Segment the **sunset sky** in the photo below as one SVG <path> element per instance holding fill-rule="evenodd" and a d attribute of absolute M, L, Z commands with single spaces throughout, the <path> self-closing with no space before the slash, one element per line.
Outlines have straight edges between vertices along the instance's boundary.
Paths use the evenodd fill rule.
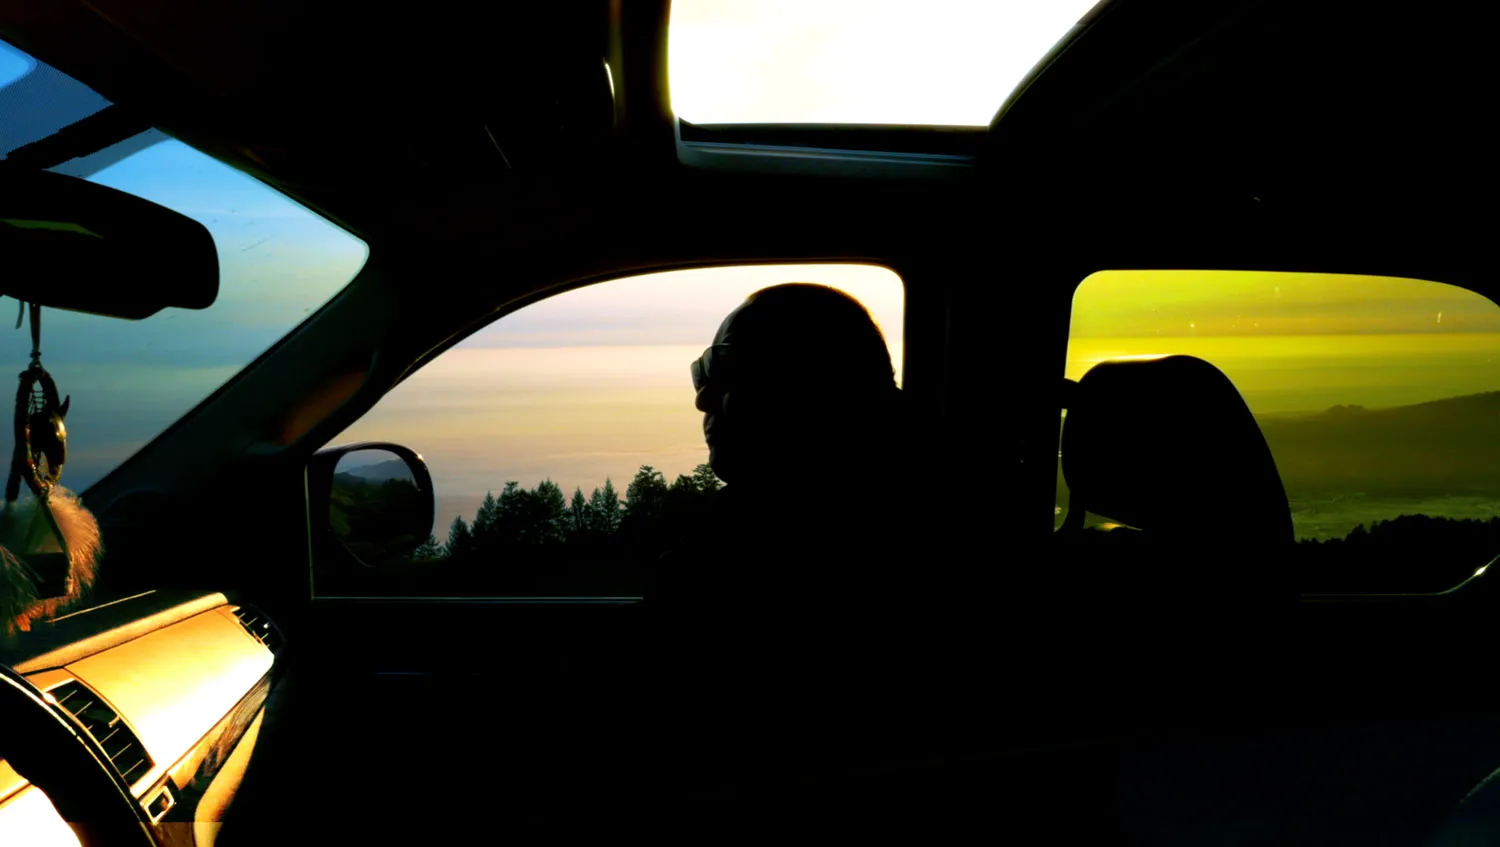
<path fill-rule="evenodd" d="M 691 270 L 646 275 L 591 286 L 550 298 L 503 318 L 463 342 L 399 386 L 335 442 L 371 440 L 398 441 L 419 451 L 431 468 L 439 497 L 439 535 L 457 514 L 470 519 L 486 491 L 499 491 L 509 479 L 531 488 L 548 477 L 570 494 L 580 485 L 586 494 L 610 477 L 621 493 L 641 464 L 653 465 L 670 480 L 708 459 L 701 428 L 702 414 L 695 409 L 688 364 L 709 344 L 722 318 L 754 290 L 784 282 L 818 282 L 843 290 L 865 304 L 886 337 L 900 381 L 904 288 L 898 275 L 882 267 L 854 265 L 785 265 Z"/>
<path fill-rule="evenodd" d="M 1108 271 L 1087 278 L 1075 293 L 1066 375 L 1075 380 L 1101 360 L 1129 355 L 1188 354 L 1210 361 L 1232 378 L 1254 413 L 1318 411 L 1334 405 L 1392 406 L 1500 389 L 1494 366 L 1500 355 L 1500 307 L 1483 296 L 1458 287 L 1416 280 L 1350 275 L 1176 271 Z"/>

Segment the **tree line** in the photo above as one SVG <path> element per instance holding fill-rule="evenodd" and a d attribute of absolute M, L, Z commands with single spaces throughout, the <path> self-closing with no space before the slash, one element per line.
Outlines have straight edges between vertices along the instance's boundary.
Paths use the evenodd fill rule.
<path fill-rule="evenodd" d="M 1500 555 L 1500 517 L 1457 519 L 1405 513 L 1394 518 L 1357 525 L 1342 538 L 1298 540 L 1297 566 L 1308 581 L 1307 591 L 1318 593 L 1429 593 L 1452 588 Z"/>
<path fill-rule="evenodd" d="M 659 547 L 689 529 L 692 522 L 703 514 L 710 496 L 724 485 L 707 464 L 699 464 L 691 474 L 680 474 L 669 484 L 662 472 L 649 465 L 641 466 L 621 497 L 610 478 L 586 496 L 580 486 L 569 497 L 549 477 L 530 489 L 522 488 L 518 481 L 507 481 L 498 495 L 490 490 L 472 519 L 456 516 L 448 528 L 445 542 L 432 535 L 411 555 L 418 562 L 498 560 L 530 560 L 567 547 L 569 553 L 604 554 Z"/>

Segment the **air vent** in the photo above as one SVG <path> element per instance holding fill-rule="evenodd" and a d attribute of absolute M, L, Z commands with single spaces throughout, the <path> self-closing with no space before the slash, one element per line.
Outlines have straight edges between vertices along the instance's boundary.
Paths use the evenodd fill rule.
<path fill-rule="evenodd" d="M 263 643 L 274 655 L 279 653 L 283 645 L 283 640 L 280 633 L 267 616 L 250 606 L 240 606 L 235 608 L 234 613 L 241 623 L 249 633 Z"/>
<path fill-rule="evenodd" d="M 131 785 L 151 769 L 153 763 L 140 742 L 118 714 L 98 695 L 76 680 L 71 680 L 48 690 L 48 696 L 76 719 L 101 747 L 127 783 Z"/>

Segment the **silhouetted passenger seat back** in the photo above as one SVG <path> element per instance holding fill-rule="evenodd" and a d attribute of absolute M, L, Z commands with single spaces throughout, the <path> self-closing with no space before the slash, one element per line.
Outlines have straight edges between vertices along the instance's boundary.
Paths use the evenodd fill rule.
<path fill-rule="evenodd" d="M 1134 691 L 1129 703 L 1121 702 L 1113 717 L 1120 720 L 1226 720 L 1235 709 L 1256 713 L 1275 706 L 1287 668 L 1285 648 L 1299 595 L 1292 564 L 1295 541 L 1289 505 L 1276 465 L 1253 416 L 1231 381 L 1212 364 L 1186 355 L 1152 359 L 1105 361 L 1089 371 L 1070 389 L 1062 435 L 1062 471 L 1069 490 L 1068 514 L 1058 534 L 1060 561 L 1049 590 L 1059 600 L 1054 628 L 1095 633 L 1091 648 L 1076 655 L 1077 676 L 1102 690 Z M 1084 511 L 1134 528 L 1104 532 L 1083 528 Z"/>
<path fill-rule="evenodd" d="M 1215 597 L 1236 605 L 1265 599 L 1292 600 L 1297 596 L 1292 555 L 1295 538 L 1288 500 L 1275 463 L 1257 423 L 1233 383 L 1211 363 L 1187 356 L 1105 361 L 1086 372 L 1067 399 L 1061 446 L 1062 472 L 1070 494 L 1061 539 L 1125 538 L 1136 543 L 1089 546 L 1080 564 L 1093 592 L 1122 591 L 1141 600 L 1150 596 L 1174 609 L 1190 604 L 1206 615 L 1214 615 Z M 1138 530 L 1100 533 L 1082 529 L 1085 511 Z"/>
<path fill-rule="evenodd" d="M 1293 543 L 1294 535 L 1287 497 L 1272 455 L 1253 416 L 1230 380 L 1211 363 L 1187 355 L 1154 359 L 1105 361 L 1084 374 L 1069 402 L 1062 438 L 1063 473 L 1070 490 L 1069 512 L 1082 509 L 1144 531 L 1160 541 L 1197 541 L 1266 547 Z"/>

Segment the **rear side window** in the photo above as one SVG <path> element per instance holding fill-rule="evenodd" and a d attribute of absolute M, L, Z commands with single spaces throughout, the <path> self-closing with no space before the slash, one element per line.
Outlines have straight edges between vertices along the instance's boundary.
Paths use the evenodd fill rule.
<path fill-rule="evenodd" d="M 1452 587 L 1500 553 L 1500 332 L 1500 305 L 1473 291 L 1432 281 L 1372 276 L 1257 272 L 1103 271 L 1084 279 L 1074 295 L 1065 375 L 1074 381 L 1102 361 L 1126 357 L 1185 354 L 1209 361 L 1231 378 L 1257 420 L 1286 488 L 1308 591 L 1338 593 L 1426 592 Z M 1067 483 L 1058 471 L 1058 521 L 1067 510 Z"/>

